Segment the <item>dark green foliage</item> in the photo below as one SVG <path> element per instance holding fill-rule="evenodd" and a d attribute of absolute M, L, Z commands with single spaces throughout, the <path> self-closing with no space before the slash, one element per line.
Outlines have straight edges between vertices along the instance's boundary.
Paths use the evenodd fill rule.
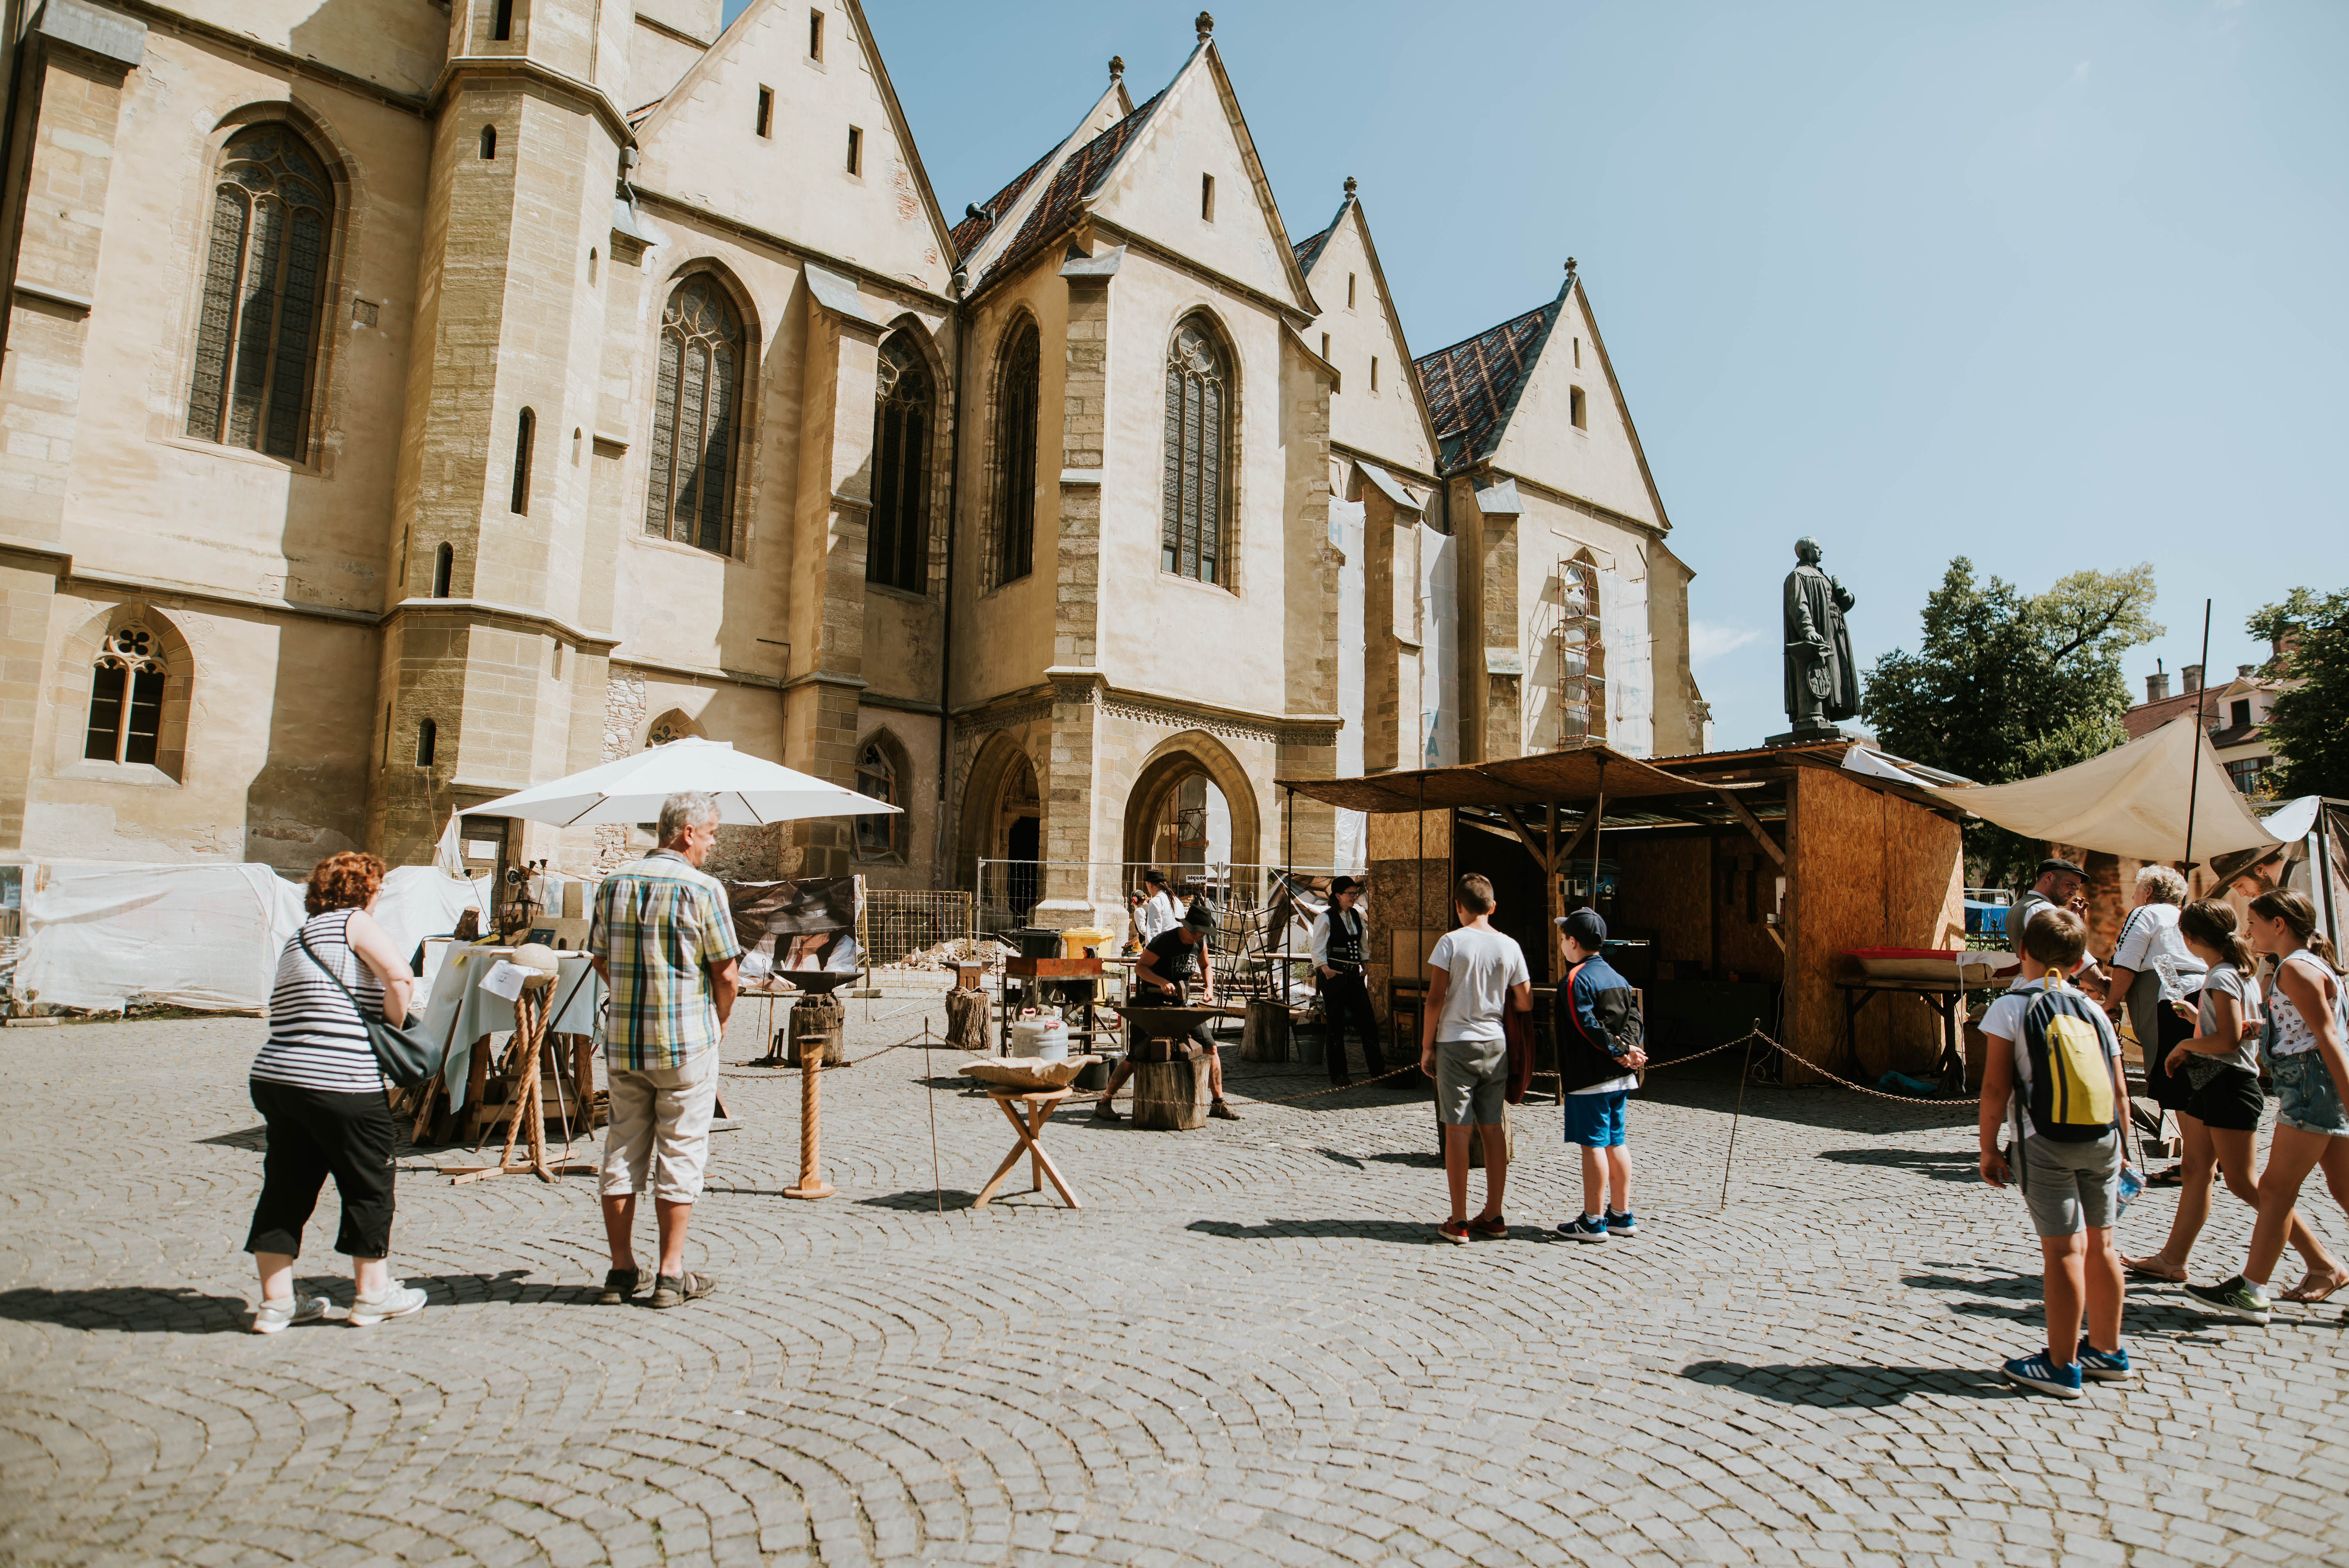
<path fill-rule="evenodd" d="M 2118 573 L 2086 571 L 2066 576 L 2043 593 L 2029 596 L 1996 576 L 1978 584 L 1971 561 L 1959 557 L 1924 606 L 1920 651 L 1893 650 L 1880 657 L 1868 675 L 1860 710 L 1883 747 L 1897 755 L 1988 784 L 2037 777 L 2107 751 L 2127 739 L 2120 717 L 2130 704 L 2120 664 L 2122 653 L 2161 634 L 2148 614 L 2156 594 L 2150 564 Z M 2012 885 L 2041 854 L 2040 847 L 1985 822 L 1966 828 L 1969 878 L 1978 885 Z"/>
<path fill-rule="evenodd" d="M 2319 595 L 2305 588 L 2294 588 L 2283 603 L 2266 606 L 2248 620 L 2248 630 L 2272 644 L 2290 636 L 2292 645 L 2262 669 L 2267 676 L 2302 683 L 2278 694 L 2263 729 L 2276 758 L 2275 789 L 2285 797 L 2317 794 L 2336 798 L 2349 797 L 2349 590 Z"/>

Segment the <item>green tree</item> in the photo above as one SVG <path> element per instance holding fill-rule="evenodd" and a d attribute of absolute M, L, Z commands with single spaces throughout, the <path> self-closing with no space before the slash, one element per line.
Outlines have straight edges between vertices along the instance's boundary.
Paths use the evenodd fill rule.
<path fill-rule="evenodd" d="M 2246 623 L 2251 634 L 2283 649 L 2262 668 L 2264 676 L 2300 683 L 2278 694 L 2264 728 L 2278 763 L 2275 789 L 2284 796 L 2320 794 L 2335 798 L 2349 797 L 2349 590 L 2319 595 L 2305 588 L 2294 588 L 2282 603 L 2263 607 Z"/>
<path fill-rule="evenodd" d="M 1867 676 L 1860 711 L 1886 749 L 1918 762 L 1990 784 L 2040 776 L 2110 750 L 2127 738 L 2120 718 L 2130 704 L 2120 665 L 2123 653 L 2162 634 L 2150 616 L 2156 588 L 2150 563 L 2116 573 L 2084 571 L 2064 577 L 2041 594 L 2027 594 L 1995 575 L 1979 583 L 1970 559 L 1959 557 L 1926 601 L 1919 651 L 1894 650 L 1881 656 Z M 1986 822 L 1967 828 L 1969 870 L 1984 885 L 2012 884 L 2040 854 L 2038 846 Z"/>

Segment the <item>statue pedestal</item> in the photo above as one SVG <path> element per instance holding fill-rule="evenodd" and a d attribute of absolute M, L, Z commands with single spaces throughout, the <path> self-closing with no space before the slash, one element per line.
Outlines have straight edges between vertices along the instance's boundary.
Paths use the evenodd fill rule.
<path fill-rule="evenodd" d="M 1830 725 L 1813 727 L 1799 727 L 1785 733 L 1765 738 L 1764 746 L 1772 747 L 1834 741 L 1853 741 L 1860 738 Z"/>

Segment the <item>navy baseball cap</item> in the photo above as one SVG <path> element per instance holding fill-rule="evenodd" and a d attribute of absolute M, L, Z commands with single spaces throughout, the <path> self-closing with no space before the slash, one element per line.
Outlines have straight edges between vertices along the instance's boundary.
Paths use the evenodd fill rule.
<path fill-rule="evenodd" d="M 1604 919 L 1596 910 L 1586 907 L 1570 912 L 1555 922 L 1557 927 L 1568 935 L 1572 937 L 1587 951 L 1597 952 L 1606 941 L 1607 928 Z"/>

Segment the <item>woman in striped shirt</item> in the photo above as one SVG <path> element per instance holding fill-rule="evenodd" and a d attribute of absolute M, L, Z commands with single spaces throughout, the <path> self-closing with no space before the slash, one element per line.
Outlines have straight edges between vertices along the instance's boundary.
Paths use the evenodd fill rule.
<path fill-rule="evenodd" d="M 272 996 L 269 1036 L 251 1068 L 251 1097 L 268 1126 L 263 1183 L 246 1244 L 258 1265 L 263 1296 L 254 1331 L 266 1334 L 324 1316 L 330 1305 L 325 1297 L 298 1298 L 293 1288 L 292 1265 L 326 1178 L 333 1176 L 343 1210 L 336 1249 L 353 1259 L 355 1298 L 347 1321 L 360 1327 L 421 1310 L 425 1293 L 389 1277 L 386 1262 L 394 1205 L 395 1127 L 361 1006 L 398 1026 L 413 1006 L 413 975 L 369 913 L 387 869 L 377 856 L 346 851 L 316 864 L 305 891 L 308 918 L 281 955 Z"/>

